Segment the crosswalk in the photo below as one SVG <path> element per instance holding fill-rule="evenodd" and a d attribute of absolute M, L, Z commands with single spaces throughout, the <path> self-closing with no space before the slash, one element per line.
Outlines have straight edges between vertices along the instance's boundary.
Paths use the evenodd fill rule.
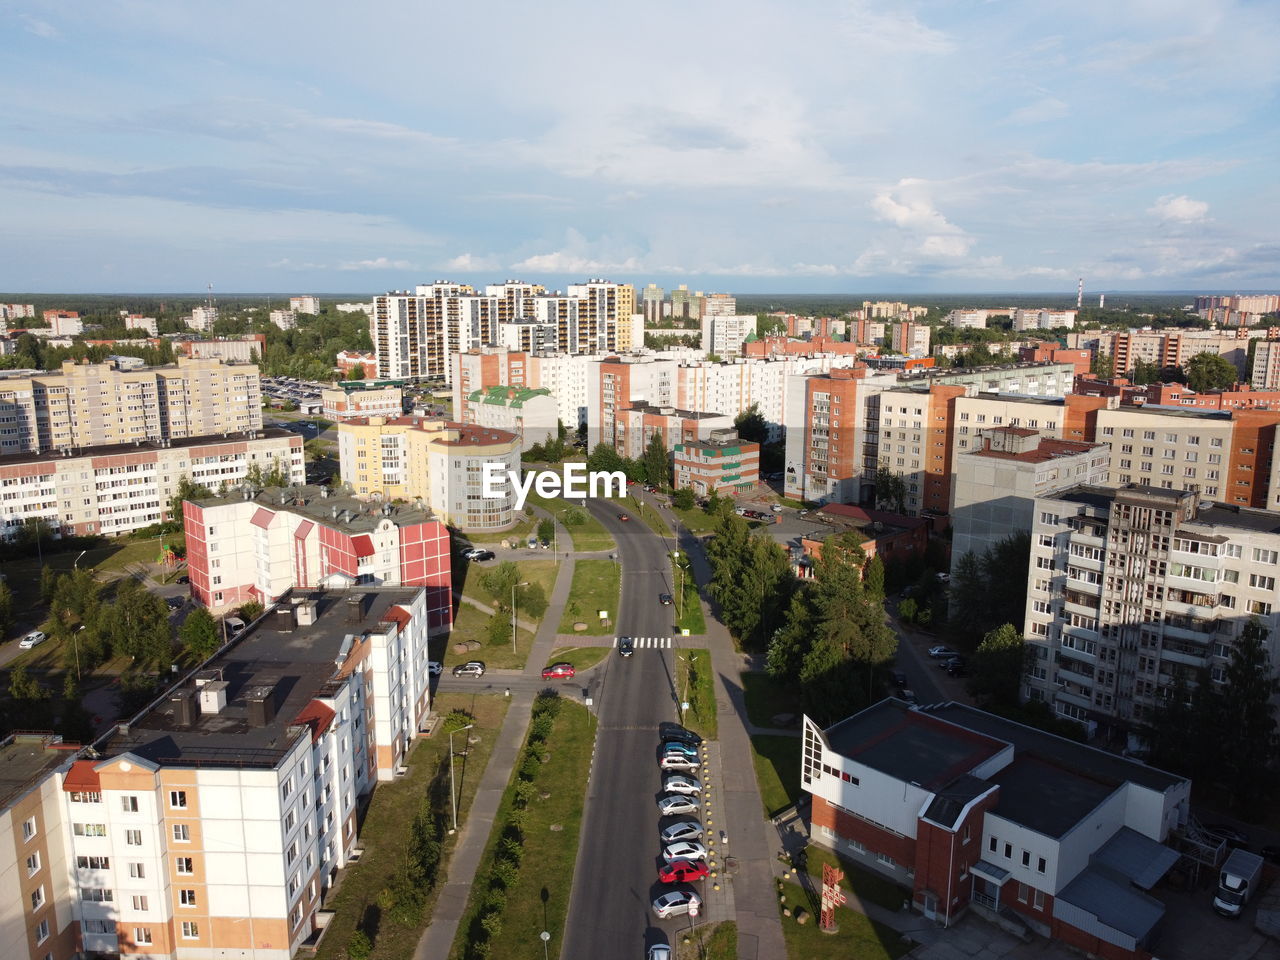
<path fill-rule="evenodd" d="M 667 649 L 672 647 L 672 637 L 632 637 L 636 649 L 656 648 Z M 614 637 L 612 646 L 616 648 L 620 638 Z"/>

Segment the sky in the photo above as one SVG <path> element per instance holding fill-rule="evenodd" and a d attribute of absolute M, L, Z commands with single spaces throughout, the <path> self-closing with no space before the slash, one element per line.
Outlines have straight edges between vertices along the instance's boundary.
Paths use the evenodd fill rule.
<path fill-rule="evenodd" d="M 236 292 L 380 292 L 443 279 L 480 284 L 518 278 L 556 288 L 591 277 L 731 292 L 1074 292 L 1078 276 L 1090 291 L 1280 289 L 1280 108 L 1279 3 L 1218 0 L 936 0 L 747 0 L 606 4 L 561 0 L 549 4 L 405 2 L 106 0 L 81 3 L 0 1 L 0 38 L 7 55 L 0 87 L 0 290 L 34 292 Z"/>

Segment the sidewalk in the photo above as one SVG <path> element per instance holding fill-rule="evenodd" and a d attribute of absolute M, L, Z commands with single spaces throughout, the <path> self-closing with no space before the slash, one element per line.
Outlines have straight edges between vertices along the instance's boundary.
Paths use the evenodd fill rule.
<path fill-rule="evenodd" d="M 449 863 L 447 877 L 429 924 L 420 939 L 413 960 L 446 960 L 466 910 L 473 882 L 490 835 L 497 811 L 528 729 L 535 692 L 532 688 L 515 692 L 471 808 L 464 813 L 457 844 Z M 567 601 L 575 563 L 571 558 L 561 563 L 546 613 L 537 631 L 524 671 L 525 676 L 540 676 L 542 665 L 554 649 L 557 627 Z"/>

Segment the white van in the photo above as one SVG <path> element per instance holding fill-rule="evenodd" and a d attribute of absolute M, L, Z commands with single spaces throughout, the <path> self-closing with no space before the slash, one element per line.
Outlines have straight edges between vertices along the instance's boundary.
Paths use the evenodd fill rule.
<path fill-rule="evenodd" d="M 246 623 L 241 619 L 237 617 L 226 617 L 223 622 L 229 637 L 233 637 L 237 635 L 246 628 Z"/>

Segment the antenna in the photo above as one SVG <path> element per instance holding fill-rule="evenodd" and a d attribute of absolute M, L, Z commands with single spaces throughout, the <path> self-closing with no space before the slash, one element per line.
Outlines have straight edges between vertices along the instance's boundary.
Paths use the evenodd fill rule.
<path fill-rule="evenodd" d="M 206 306 L 212 309 L 214 304 L 213 291 L 213 283 L 209 282 L 207 286 L 208 292 Z"/>

